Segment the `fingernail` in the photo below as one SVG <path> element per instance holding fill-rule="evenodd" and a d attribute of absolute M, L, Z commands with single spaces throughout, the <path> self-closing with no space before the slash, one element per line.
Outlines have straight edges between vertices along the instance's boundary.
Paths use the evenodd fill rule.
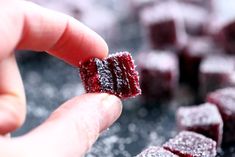
<path fill-rule="evenodd" d="M 121 100 L 117 97 L 113 95 L 109 95 L 105 97 L 102 102 L 102 113 L 100 121 L 101 126 L 101 130 L 103 130 L 107 129 L 110 125 L 116 121 L 121 114 L 122 108 L 122 104 Z"/>

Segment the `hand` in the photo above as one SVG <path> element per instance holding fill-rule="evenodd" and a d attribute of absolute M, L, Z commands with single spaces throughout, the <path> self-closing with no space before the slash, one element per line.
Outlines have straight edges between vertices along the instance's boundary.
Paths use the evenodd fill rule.
<path fill-rule="evenodd" d="M 95 141 L 101 132 L 113 123 L 119 117 L 122 107 L 121 102 L 117 97 L 106 94 L 86 94 L 74 98 L 66 102 L 53 113 L 42 125 L 25 135 L 21 137 L 9 139 L 3 136 L 20 127 L 24 121 L 26 113 L 26 103 L 24 90 L 20 74 L 18 69 L 13 51 L 17 49 L 28 49 L 38 51 L 46 51 L 50 54 L 61 59 L 74 66 L 78 66 L 78 62 L 90 57 L 95 57 L 104 58 L 108 53 L 108 49 L 106 44 L 102 38 L 74 19 L 66 15 L 43 8 L 30 2 L 15 0 L 0 0 L 0 80 L 0 153 L 2 157 L 74 157 L 83 156 Z"/>

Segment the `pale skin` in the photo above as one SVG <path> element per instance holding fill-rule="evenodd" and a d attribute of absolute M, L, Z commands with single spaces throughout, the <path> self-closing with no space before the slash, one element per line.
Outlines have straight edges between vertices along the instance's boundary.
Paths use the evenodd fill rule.
<path fill-rule="evenodd" d="M 114 96 L 106 94 L 84 94 L 71 99 L 64 103 L 55 111 L 51 115 L 45 122 L 25 135 L 17 138 L 8 138 L 6 135 L 20 127 L 24 122 L 26 114 L 26 100 L 22 80 L 15 59 L 15 50 L 20 50 L 24 49 L 38 51 L 45 51 L 54 56 L 74 66 L 78 66 L 78 61 L 82 61 L 88 58 L 93 57 L 103 58 L 107 56 L 108 52 L 108 47 L 104 40 L 98 35 L 73 18 L 66 15 L 43 8 L 30 2 L 15 0 L 0 0 L 0 80 L 0 151 L 1 157 L 78 157 L 82 156 L 90 149 L 92 145 L 103 131 L 113 123 L 121 115 L 122 105 L 120 99 Z"/>

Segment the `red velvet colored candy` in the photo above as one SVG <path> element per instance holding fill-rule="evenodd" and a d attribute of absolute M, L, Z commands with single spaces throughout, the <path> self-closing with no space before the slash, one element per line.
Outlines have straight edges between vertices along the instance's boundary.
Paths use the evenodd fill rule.
<path fill-rule="evenodd" d="M 146 149 L 136 156 L 137 157 L 177 157 L 179 156 L 175 155 L 169 151 L 166 150 L 160 147 L 154 146 L 152 146 Z"/>
<path fill-rule="evenodd" d="M 221 141 L 222 143 L 223 127 L 223 122 L 220 114 L 217 108 L 214 104 L 208 103 L 207 103 L 197 106 L 184 107 L 180 107 L 177 112 L 177 123 L 178 127 L 180 130 L 184 130 L 193 131 L 204 135 L 216 141 L 217 143 L 217 147 L 220 147 Z"/>
<path fill-rule="evenodd" d="M 164 148 L 181 157 L 215 157 L 216 155 L 216 142 L 211 139 L 204 136 L 200 134 L 194 132 L 186 131 L 182 131 L 176 136 L 172 139 L 171 139 L 163 145 Z"/>
<path fill-rule="evenodd" d="M 120 52 L 122 53 L 117 53 L 113 55 L 111 55 L 107 58 L 102 60 L 97 58 L 94 58 L 87 61 L 83 63 L 80 67 L 80 75 L 87 93 L 101 93 L 101 92 L 113 94 L 121 98 L 127 98 L 136 96 L 140 94 L 141 92 L 139 85 L 139 79 L 137 71 L 136 72 L 134 62 L 133 60 L 130 53 L 126 52 Z"/>

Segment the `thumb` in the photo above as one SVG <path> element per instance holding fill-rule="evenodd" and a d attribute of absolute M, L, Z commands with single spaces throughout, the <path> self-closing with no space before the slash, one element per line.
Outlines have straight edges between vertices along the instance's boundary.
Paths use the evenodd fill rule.
<path fill-rule="evenodd" d="M 22 144 L 24 145 L 26 150 L 23 152 L 34 153 L 25 155 L 25 156 L 64 157 L 74 157 L 83 156 L 95 141 L 98 137 L 101 132 L 112 124 L 120 115 L 122 108 L 121 101 L 116 97 L 111 95 L 105 94 L 84 94 L 84 95 L 77 97 L 70 100 L 57 109 L 49 118 L 46 122 L 28 134 L 18 139 L 17 140 L 22 149 Z"/>

